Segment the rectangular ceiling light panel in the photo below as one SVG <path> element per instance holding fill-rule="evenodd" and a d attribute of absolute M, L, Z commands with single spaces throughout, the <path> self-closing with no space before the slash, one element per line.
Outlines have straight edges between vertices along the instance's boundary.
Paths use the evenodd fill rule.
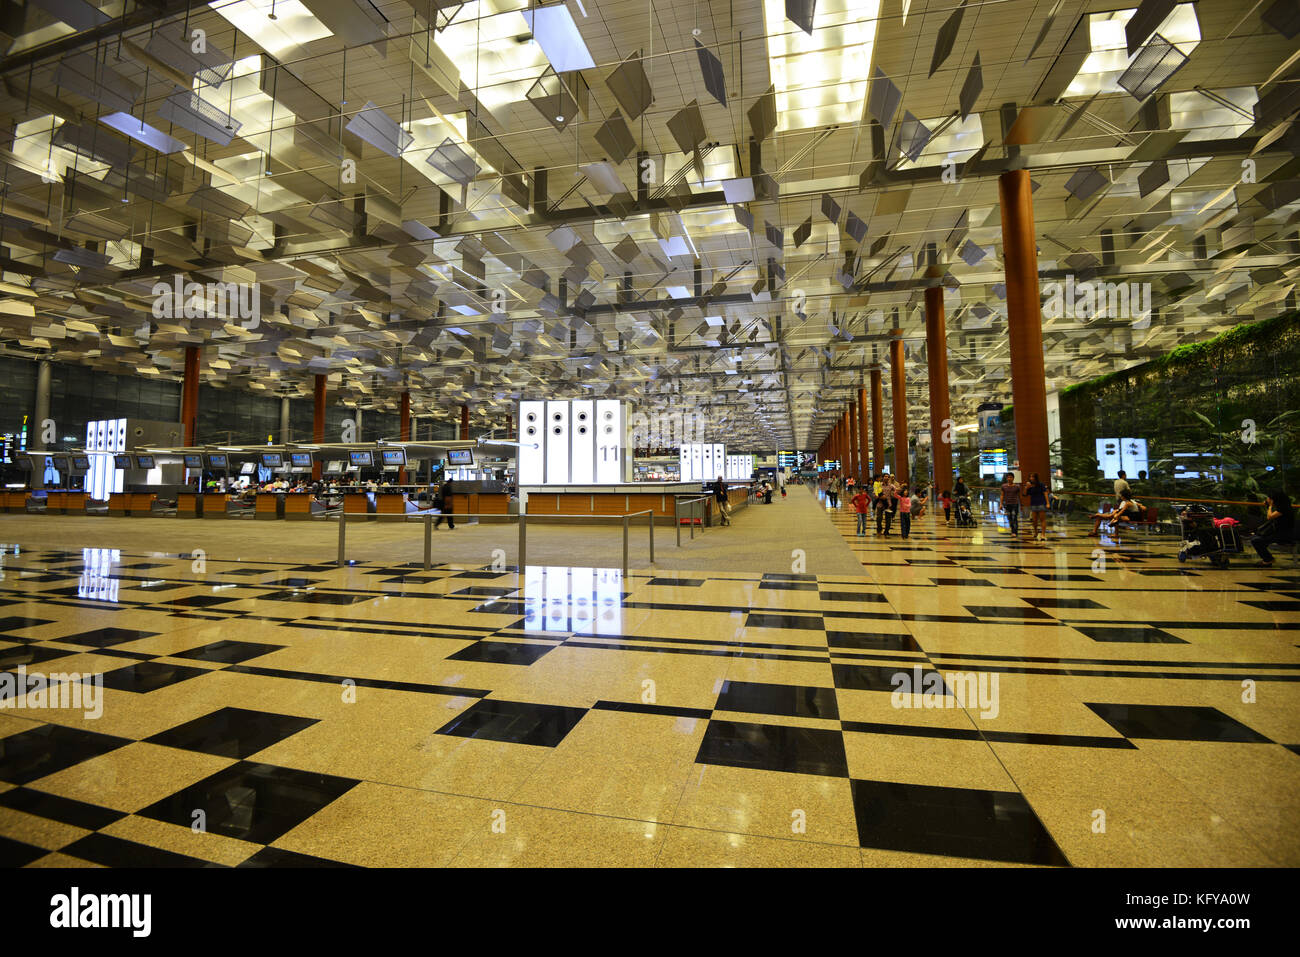
<path fill-rule="evenodd" d="M 817 4 L 815 29 L 810 34 L 801 29 L 790 29 L 784 0 L 764 0 L 763 4 L 771 79 L 776 87 L 778 131 L 783 131 L 847 123 L 858 119 L 866 89 L 880 9 L 880 0 L 823 0 Z"/>
<path fill-rule="evenodd" d="M 595 64 L 577 26 L 565 4 L 560 3 L 551 6 L 539 7 L 521 12 L 521 16 L 556 73 L 595 68 Z"/>
<path fill-rule="evenodd" d="M 219 0 L 208 4 L 209 8 L 216 12 L 273 56 L 277 56 L 318 39 L 333 35 L 299 0 L 237 0 L 233 3 Z M 273 3 L 275 19 L 270 18 Z"/>

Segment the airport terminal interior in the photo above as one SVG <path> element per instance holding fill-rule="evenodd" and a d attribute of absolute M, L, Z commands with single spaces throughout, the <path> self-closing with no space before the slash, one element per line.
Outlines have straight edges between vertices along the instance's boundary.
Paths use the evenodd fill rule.
<path fill-rule="evenodd" d="M 0 862 L 11 868 L 236 867 L 1293 867 L 1300 863 L 1300 578 L 1293 500 L 1300 486 L 1300 1 L 1259 0 L 4 0 L 0 13 Z"/>

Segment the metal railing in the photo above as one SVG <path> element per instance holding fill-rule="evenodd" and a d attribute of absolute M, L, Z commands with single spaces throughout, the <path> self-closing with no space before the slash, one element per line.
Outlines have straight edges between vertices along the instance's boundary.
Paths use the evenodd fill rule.
<path fill-rule="evenodd" d="M 676 529 L 676 541 L 677 547 L 681 546 L 680 530 L 681 526 L 680 506 L 684 504 L 693 506 L 697 503 L 709 501 L 712 496 L 700 496 L 695 498 L 685 499 L 674 498 L 674 522 Z M 693 541 L 697 518 L 694 507 L 686 517 L 690 524 L 690 539 Z M 703 528 L 703 508 L 699 508 L 699 517 L 701 531 Z"/>
<path fill-rule="evenodd" d="M 525 567 L 527 558 L 527 531 L 529 515 L 525 513 L 516 514 L 490 513 L 436 513 L 431 512 L 418 516 L 424 526 L 424 550 L 423 567 L 425 571 L 432 568 L 432 530 L 435 519 L 486 518 L 513 520 L 518 521 L 518 556 L 517 567 L 521 570 Z M 548 514 L 530 516 L 535 519 L 597 519 L 622 518 L 622 570 L 625 579 L 629 570 L 629 553 L 630 519 L 644 515 L 648 516 L 648 530 L 649 564 L 654 565 L 654 510 L 648 509 L 640 511 L 611 516 L 572 514 Z M 348 512 L 341 510 L 337 512 L 339 530 L 336 565 L 341 566 L 346 565 L 346 536 L 348 515 L 374 517 L 374 513 Z M 394 515 L 393 518 L 407 519 L 411 516 Z"/>

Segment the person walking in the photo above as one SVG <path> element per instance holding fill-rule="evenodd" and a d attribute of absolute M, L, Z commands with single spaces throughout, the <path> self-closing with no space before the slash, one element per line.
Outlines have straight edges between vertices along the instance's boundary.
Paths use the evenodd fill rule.
<path fill-rule="evenodd" d="M 883 523 L 883 534 L 887 537 L 890 531 L 890 526 L 893 516 L 893 510 L 896 505 L 894 498 L 895 494 L 894 488 L 887 472 L 882 478 L 881 490 L 875 501 L 876 532 L 881 535 Z"/>
<path fill-rule="evenodd" d="M 1030 473 L 1029 480 L 1025 485 L 1024 492 L 1028 499 L 1034 533 L 1034 540 L 1045 542 L 1048 512 L 1048 498 L 1049 488 L 1042 482 L 1038 472 Z"/>
<path fill-rule="evenodd" d="M 1007 517 L 1009 530 L 1013 536 L 1018 536 L 1021 499 L 1021 486 L 1016 483 L 1013 473 L 1007 472 L 1004 477 L 1000 493 L 1000 505 Z"/>
<path fill-rule="evenodd" d="M 838 474 L 832 473 L 827 486 L 827 496 L 831 508 L 836 509 L 839 507 L 839 499 L 840 483 Z"/>
<path fill-rule="evenodd" d="M 441 486 L 435 503 L 440 513 L 435 522 L 434 528 L 440 528 L 445 517 L 449 530 L 454 530 L 453 485 L 452 480 L 446 479 Z"/>
<path fill-rule="evenodd" d="M 868 515 L 870 508 L 870 502 L 865 486 L 860 486 L 851 501 L 856 514 L 856 536 L 865 538 L 866 532 Z"/>
<path fill-rule="evenodd" d="M 1260 558 L 1259 565 L 1263 567 L 1271 567 L 1274 560 L 1268 548 L 1269 544 L 1290 543 L 1295 542 L 1295 515 L 1289 498 L 1286 493 L 1279 489 L 1266 495 L 1265 520 L 1250 541 Z"/>
<path fill-rule="evenodd" d="M 730 526 L 730 510 L 727 490 L 723 476 L 720 475 L 711 488 L 720 514 L 722 526 Z"/>
<path fill-rule="evenodd" d="M 940 499 L 944 514 L 945 521 L 945 525 L 949 525 L 951 518 L 952 497 L 950 491 L 946 489 L 941 492 Z"/>

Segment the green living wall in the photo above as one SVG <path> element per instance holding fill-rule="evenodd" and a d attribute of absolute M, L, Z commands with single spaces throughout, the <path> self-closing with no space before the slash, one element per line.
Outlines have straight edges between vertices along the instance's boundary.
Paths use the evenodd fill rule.
<path fill-rule="evenodd" d="M 1140 490 L 1153 495 L 1241 499 L 1281 486 L 1294 495 L 1300 482 L 1300 326 L 1300 310 L 1266 320 L 1239 325 L 1214 338 L 1178 348 L 1156 360 L 1064 389 L 1060 393 L 1060 446 L 1055 451 L 1068 488 L 1108 492 L 1111 483 L 1100 476 L 1095 451 L 1097 437 L 1148 439 L 1149 478 Z M 1202 478 L 1174 478 L 1176 462 L 1210 474 Z"/>

